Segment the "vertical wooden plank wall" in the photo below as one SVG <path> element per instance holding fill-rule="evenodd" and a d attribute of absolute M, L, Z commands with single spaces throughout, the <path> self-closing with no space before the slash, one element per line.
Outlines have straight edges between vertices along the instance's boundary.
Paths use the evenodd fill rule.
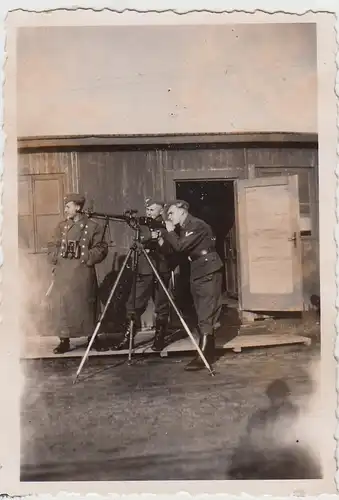
<path fill-rule="evenodd" d="M 256 176 L 256 168 L 275 167 L 299 167 L 317 170 L 317 151 L 315 147 L 255 147 L 248 145 L 219 144 L 214 146 L 200 146 L 144 147 L 133 150 L 107 146 L 77 149 L 21 150 L 19 156 L 19 175 L 58 173 L 63 173 L 65 192 L 80 191 L 85 193 L 89 202 L 96 211 L 120 214 L 127 209 L 137 209 L 144 214 L 144 200 L 149 196 L 166 197 L 165 171 L 189 171 L 200 170 L 209 171 L 226 170 L 228 178 L 244 178 Z M 126 224 L 113 222 L 110 226 L 111 238 L 115 244 L 110 249 L 108 259 L 98 267 L 98 279 L 103 282 L 104 297 L 121 264 L 122 259 L 132 240 L 133 232 Z M 319 290 L 318 238 L 317 233 L 303 239 L 303 264 L 305 303 L 308 303 L 309 295 Z M 40 293 L 44 292 L 49 282 L 50 277 L 44 254 L 28 256 L 25 261 L 39 276 L 38 280 Z M 317 186 L 317 175 L 314 175 L 311 198 L 313 219 L 317 219 L 318 209 Z"/>

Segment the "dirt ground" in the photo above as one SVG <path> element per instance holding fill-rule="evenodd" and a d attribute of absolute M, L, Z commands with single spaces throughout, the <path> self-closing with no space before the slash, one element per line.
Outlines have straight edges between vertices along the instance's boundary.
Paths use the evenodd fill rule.
<path fill-rule="evenodd" d="M 211 377 L 206 370 L 194 373 L 184 372 L 184 366 L 191 356 L 175 355 L 165 359 L 152 354 L 135 359 L 130 367 L 125 358 L 109 357 L 94 357 L 87 361 L 76 385 L 71 384 L 80 360 L 71 358 L 22 362 L 26 383 L 22 404 L 21 436 L 21 477 L 23 481 L 177 480 L 213 480 L 233 478 L 283 479 L 314 478 L 321 477 L 318 465 L 304 455 L 302 437 L 292 437 L 292 425 L 300 413 L 299 403 L 315 388 L 307 374 L 308 366 L 319 358 L 319 346 L 314 344 L 310 347 L 301 346 L 246 350 L 238 354 L 224 352 L 215 365 L 216 377 Z M 289 444 L 277 445 L 277 432 L 272 432 L 272 421 L 277 423 L 280 437 L 284 434 L 290 437 Z"/>

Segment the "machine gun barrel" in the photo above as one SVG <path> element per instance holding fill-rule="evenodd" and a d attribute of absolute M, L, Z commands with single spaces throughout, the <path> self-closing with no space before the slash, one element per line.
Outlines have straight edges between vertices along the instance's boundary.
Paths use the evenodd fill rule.
<path fill-rule="evenodd" d="M 134 228 L 141 226 L 146 226 L 151 229 L 154 230 L 160 229 L 165 227 L 165 221 L 158 221 L 150 217 L 141 216 L 137 216 L 138 210 L 127 210 L 122 214 L 118 214 L 104 213 L 88 210 L 83 212 L 89 217 L 114 221 L 124 222 Z"/>
<path fill-rule="evenodd" d="M 122 214 L 118 214 L 104 213 L 87 210 L 87 211 L 83 212 L 89 217 L 98 218 L 116 220 L 116 221 L 127 222 L 130 218 L 126 215 Z"/>

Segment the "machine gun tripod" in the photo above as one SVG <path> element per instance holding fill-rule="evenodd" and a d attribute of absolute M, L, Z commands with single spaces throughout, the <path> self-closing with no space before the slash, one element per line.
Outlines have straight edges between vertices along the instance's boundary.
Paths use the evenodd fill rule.
<path fill-rule="evenodd" d="M 150 258 L 141 240 L 141 225 L 146 225 L 152 229 L 156 228 L 157 222 L 143 218 L 138 218 L 134 215 L 135 211 L 132 215 L 113 216 L 91 212 L 93 213 L 89 216 L 105 219 L 107 227 L 109 220 L 121 221 L 126 222 L 136 233 L 132 244 L 129 249 L 104 307 L 78 369 L 73 383 L 76 383 L 91 348 L 100 329 L 103 320 L 109 307 L 122 276 L 131 256 L 133 260 L 132 269 L 133 276 L 132 295 L 133 310 L 135 311 L 137 273 L 139 253 L 141 252 L 145 257 L 152 270 L 153 273 L 163 290 L 186 332 L 189 336 L 195 347 L 201 359 L 211 375 L 215 375 L 199 346 L 173 299 L 162 280 L 156 268 Z M 135 320 L 135 313 L 130 321 L 129 336 L 129 347 L 128 360 L 131 361 L 133 341 L 133 335 Z"/>

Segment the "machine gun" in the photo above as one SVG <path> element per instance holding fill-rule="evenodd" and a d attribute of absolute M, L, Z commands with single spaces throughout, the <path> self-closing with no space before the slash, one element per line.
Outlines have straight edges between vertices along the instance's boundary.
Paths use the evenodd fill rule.
<path fill-rule="evenodd" d="M 83 213 L 87 215 L 90 219 L 91 218 L 103 219 L 107 221 L 114 221 L 127 223 L 132 229 L 137 230 L 142 226 L 147 226 L 151 230 L 155 230 L 153 231 L 166 228 L 164 219 L 163 221 L 156 220 L 150 217 L 142 216 L 137 216 L 138 210 L 132 209 L 128 209 L 122 214 L 115 214 L 95 212 L 91 210 L 85 210 Z"/>

